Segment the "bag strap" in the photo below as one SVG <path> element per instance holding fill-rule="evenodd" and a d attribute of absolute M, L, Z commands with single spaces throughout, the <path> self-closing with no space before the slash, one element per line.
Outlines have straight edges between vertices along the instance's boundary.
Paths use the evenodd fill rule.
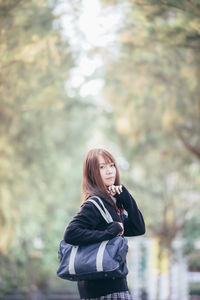
<path fill-rule="evenodd" d="M 103 210 L 100 206 L 96 201 L 91 198 L 90 198 L 86 201 L 89 201 L 93 203 L 97 208 L 101 214 L 103 218 L 104 218 L 107 223 L 109 223 L 113 222 L 113 221 L 112 217 L 108 211 L 105 207 L 102 200 L 97 196 L 91 196 L 97 198 L 102 206 L 103 208 Z"/>

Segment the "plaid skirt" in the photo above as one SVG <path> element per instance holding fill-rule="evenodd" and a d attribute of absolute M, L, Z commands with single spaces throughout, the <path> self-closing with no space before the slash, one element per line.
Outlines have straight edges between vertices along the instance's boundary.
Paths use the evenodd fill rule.
<path fill-rule="evenodd" d="M 122 291 L 124 292 L 119 292 L 108 294 L 107 295 L 96 298 L 86 298 L 88 299 L 84 298 L 84 299 L 82 298 L 81 300 L 133 300 L 132 296 L 130 292 L 131 291 Z"/>

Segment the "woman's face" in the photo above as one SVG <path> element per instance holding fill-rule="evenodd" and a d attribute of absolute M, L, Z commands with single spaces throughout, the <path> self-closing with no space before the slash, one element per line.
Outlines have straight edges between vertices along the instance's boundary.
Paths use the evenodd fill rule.
<path fill-rule="evenodd" d="M 109 163 L 105 163 L 105 161 L 103 157 L 101 156 L 98 157 L 100 172 L 102 180 L 106 186 L 109 186 L 114 184 L 116 176 L 116 171 L 115 164 L 111 162 Z"/>

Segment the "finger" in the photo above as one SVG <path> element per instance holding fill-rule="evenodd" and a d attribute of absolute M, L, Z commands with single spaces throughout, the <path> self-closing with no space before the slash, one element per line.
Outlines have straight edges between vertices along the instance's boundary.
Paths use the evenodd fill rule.
<path fill-rule="evenodd" d="M 111 188 L 109 192 L 111 195 L 115 194 Z"/>
<path fill-rule="evenodd" d="M 119 195 L 120 193 L 118 186 L 117 188 L 116 186 L 116 190 Z"/>
<path fill-rule="evenodd" d="M 116 190 L 115 192 L 115 187 L 116 186 L 112 185 L 112 190 L 115 194 Z"/>
<path fill-rule="evenodd" d="M 120 186 L 117 186 L 116 189 L 117 189 L 117 193 L 120 194 Z"/>

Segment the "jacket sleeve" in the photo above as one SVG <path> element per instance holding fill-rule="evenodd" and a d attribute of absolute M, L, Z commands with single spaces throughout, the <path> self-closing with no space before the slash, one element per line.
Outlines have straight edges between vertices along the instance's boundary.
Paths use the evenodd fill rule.
<path fill-rule="evenodd" d="M 122 185 L 122 191 L 120 194 L 116 194 L 114 197 L 116 198 L 118 202 L 122 202 L 121 203 L 128 214 L 128 217 L 124 214 L 122 215 L 122 219 L 124 227 L 124 235 L 127 236 L 135 236 L 142 235 L 146 232 L 144 220 L 142 214 L 138 208 L 135 200 L 134 199 L 125 187 L 126 186 Z"/>
<path fill-rule="evenodd" d="M 121 233 L 121 225 L 117 222 L 113 222 L 108 224 L 106 230 L 97 230 L 95 229 L 100 221 L 105 222 L 105 221 L 95 206 L 90 202 L 85 202 L 82 206 L 80 210 L 75 216 L 66 228 L 64 234 L 64 240 L 68 243 L 74 245 L 82 245 L 99 242 L 106 240 L 109 240 L 117 236 L 120 231 Z"/>

